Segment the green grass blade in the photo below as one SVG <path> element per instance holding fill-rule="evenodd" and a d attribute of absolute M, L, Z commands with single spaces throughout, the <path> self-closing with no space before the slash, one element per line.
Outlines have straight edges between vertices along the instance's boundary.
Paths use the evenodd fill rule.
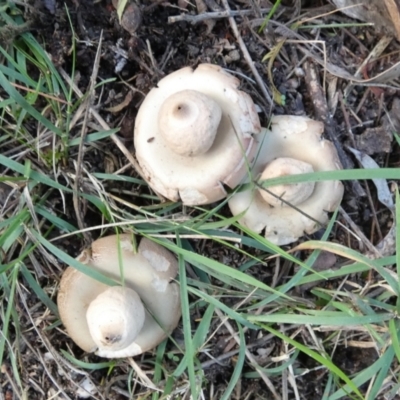
<path fill-rule="evenodd" d="M 399 321 L 393 319 L 389 321 L 389 329 L 392 345 L 399 363 L 400 363 L 400 347 L 399 336 L 400 332 Z"/>
<path fill-rule="evenodd" d="M 246 345 L 245 341 L 244 332 L 240 324 L 237 324 L 239 333 L 240 343 L 238 356 L 235 367 L 230 380 L 221 399 L 222 400 L 229 400 L 234 389 L 241 376 L 244 364 L 245 358 Z"/>
<path fill-rule="evenodd" d="M 30 104 L 28 102 L 9 82 L 1 70 L 0 71 L 0 86 L 6 91 L 9 96 L 17 102 L 22 109 L 26 111 L 40 123 L 51 131 L 61 136 L 63 132 L 53 124 L 47 119 Z"/>
<path fill-rule="evenodd" d="M 197 353 L 204 344 L 207 338 L 207 336 L 214 313 L 215 305 L 209 304 L 205 312 L 203 313 L 201 321 L 193 337 L 193 347 Z M 188 360 L 186 353 L 183 358 L 177 367 L 174 372 L 174 376 L 181 376 L 187 367 Z"/>
<path fill-rule="evenodd" d="M 320 364 L 323 365 L 330 371 L 345 382 L 348 386 L 349 392 L 352 391 L 358 398 L 362 400 L 364 399 L 361 393 L 354 383 L 350 380 L 344 372 L 340 369 L 326 356 L 325 357 L 319 354 L 315 351 L 310 349 L 306 346 L 298 342 L 276 330 L 266 325 L 262 324 L 261 325 L 264 329 L 290 344 L 302 352 L 315 360 Z"/>
<path fill-rule="evenodd" d="M 388 360 L 393 359 L 394 351 L 391 345 L 386 351 L 385 354 L 380 357 L 371 365 L 356 375 L 350 382 L 346 381 L 346 385 L 331 395 L 328 400 L 338 400 L 342 398 L 347 395 L 350 391 L 354 391 L 354 386 L 359 387 L 374 377 L 378 373 Z"/>
<path fill-rule="evenodd" d="M 400 293 L 400 201 L 399 190 L 397 186 L 396 188 L 395 209 L 395 213 L 396 235 L 396 251 L 395 255 L 396 259 L 396 265 L 398 281 L 398 293 Z M 400 301 L 398 296 L 398 310 L 400 310 Z"/>
<path fill-rule="evenodd" d="M 0 275 L 0 286 L 6 294 L 7 298 L 7 306 L 6 311 L 4 317 L 2 321 L 2 334 L 0 338 L 0 365 L 2 365 L 3 361 L 5 347 L 8 336 L 10 321 L 12 312 L 15 306 L 14 300 L 15 296 L 17 279 L 18 275 L 18 269 L 19 268 L 15 267 L 12 272 L 11 277 L 11 285 L 10 287 L 5 275 Z"/>
<path fill-rule="evenodd" d="M 162 378 L 163 368 L 162 369 L 163 361 L 165 354 L 167 340 L 162 340 L 164 341 L 160 343 L 157 348 L 155 361 L 154 366 L 153 383 L 158 386 Z M 152 400 L 157 400 L 159 399 L 160 393 L 156 391 L 152 394 Z"/>
<path fill-rule="evenodd" d="M 315 241 L 307 241 L 309 242 L 304 242 L 297 246 L 296 245 L 296 250 L 315 249 L 325 250 L 357 262 L 363 263 L 379 273 L 382 277 L 391 287 L 396 294 L 399 295 L 399 286 L 397 280 L 383 267 L 378 263 L 361 254 L 360 253 L 345 246 L 336 243 L 332 243 Z"/>
<path fill-rule="evenodd" d="M 392 364 L 393 359 L 395 354 L 393 347 L 394 346 L 390 346 L 383 355 L 381 355 L 382 361 L 381 365 L 376 374 L 376 376 L 372 387 L 368 394 L 368 400 L 374 400 L 378 398 L 378 394 L 382 389 L 385 379 L 387 379 L 389 370 Z"/>
<path fill-rule="evenodd" d="M 239 323 L 244 326 L 246 326 L 251 329 L 258 329 L 257 325 L 251 323 L 242 315 L 218 300 L 215 297 L 196 289 L 192 287 L 188 287 L 188 291 L 194 294 L 203 299 L 209 303 L 220 309 L 225 313 L 231 318 Z"/>
<path fill-rule="evenodd" d="M 95 142 L 109 137 L 113 134 L 117 133 L 119 130 L 119 128 L 115 128 L 105 131 L 100 131 L 86 135 L 84 142 L 85 143 Z M 68 146 L 71 147 L 78 146 L 81 142 L 81 138 L 79 137 L 77 138 L 72 139 L 68 142 Z"/>
<path fill-rule="evenodd" d="M 74 193 L 72 190 L 57 182 L 53 180 L 44 174 L 31 170 L 30 173 L 29 178 L 36 182 L 70 193 Z M 0 154 L 0 164 L 17 172 L 23 175 L 26 171 L 24 166 L 17 162 Z M 103 215 L 107 215 L 107 210 L 101 199 L 95 196 L 84 193 L 80 193 L 79 195 L 91 202 L 94 205 L 101 211 Z"/>
<path fill-rule="evenodd" d="M 228 283 L 235 286 L 235 281 L 242 282 L 252 287 L 258 288 L 263 290 L 277 294 L 281 297 L 289 299 L 291 298 L 286 295 L 282 294 L 261 282 L 253 277 L 225 265 L 221 263 L 190 251 L 188 251 L 167 241 L 154 238 L 149 238 L 159 244 L 160 244 L 181 256 L 183 256 L 186 261 L 191 263 L 201 269 L 214 276 L 219 280 L 223 274 L 226 278 L 223 281 L 228 277 L 233 279 Z"/>
<path fill-rule="evenodd" d="M 79 271 L 92 278 L 106 285 L 113 286 L 120 284 L 105 276 L 96 270 L 88 266 L 81 263 L 77 260 L 62 251 L 45 239 L 41 234 L 36 231 L 32 229 L 31 234 L 48 250 L 54 255 L 68 265 L 73 267 Z"/>
<path fill-rule="evenodd" d="M 400 179 L 400 168 L 382 168 L 378 169 L 353 169 L 329 171 L 322 171 L 310 173 L 294 175 L 288 175 L 277 178 L 269 179 L 258 183 L 263 187 L 266 188 L 273 186 L 305 182 L 316 182 L 336 180 L 346 181 L 347 180 L 360 180 L 383 179 Z"/>
<path fill-rule="evenodd" d="M 36 213 L 43 216 L 47 220 L 57 227 L 62 231 L 67 232 L 75 232 L 78 230 L 76 227 L 69 223 L 65 221 L 61 218 L 51 213 L 46 209 L 39 205 L 34 207 Z"/>
<path fill-rule="evenodd" d="M 265 18 L 258 31 L 258 33 L 262 33 L 267 25 L 269 21 L 275 13 L 279 6 L 281 2 L 281 0 L 277 0 L 273 5 L 273 6 Z"/>
<path fill-rule="evenodd" d="M 185 263 L 182 255 L 178 255 L 179 269 L 179 274 L 180 290 L 182 313 L 182 319 L 184 335 L 185 351 L 187 362 L 187 366 L 192 398 L 196 400 L 199 398 L 198 386 L 194 364 L 195 350 L 192 341 L 190 314 L 190 307 L 187 286 L 186 272 Z M 181 245 L 179 236 L 177 238 L 178 247 Z"/>
<path fill-rule="evenodd" d="M 383 313 L 364 316 L 362 315 L 350 316 L 342 312 L 333 311 L 329 312 L 329 311 L 308 310 L 304 309 L 303 311 L 310 315 L 284 314 L 252 315 L 250 314 L 244 316 L 248 321 L 256 323 L 261 322 L 276 323 L 299 324 L 321 325 L 338 326 L 354 326 L 375 323 L 376 324 L 391 320 L 395 315 L 391 313 Z"/>
<path fill-rule="evenodd" d="M 57 306 L 48 296 L 40 286 L 29 271 L 24 264 L 21 264 L 20 271 L 21 269 L 21 274 L 22 274 L 29 285 L 35 293 L 40 301 L 48 308 L 51 310 L 54 315 L 58 316 L 58 310 Z"/>
<path fill-rule="evenodd" d="M 74 357 L 69 353 L 66 351 L 62 349 L 60 349 L 60 351 L 65 358 L 70 362 L 78 367 L 83 369 L 94 370 L 98 370 L 106 368 L 113 368 L 117 362 L 113 361 L 104 362 L 96 363 L 89 363 L 79 360 Z"/>

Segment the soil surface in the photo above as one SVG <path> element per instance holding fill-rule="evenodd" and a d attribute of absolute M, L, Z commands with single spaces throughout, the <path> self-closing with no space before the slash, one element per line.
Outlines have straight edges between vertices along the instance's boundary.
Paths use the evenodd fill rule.
<path fill-rule="evenodd" d="M 371 156 L 380 167 L 400 167 L 400 153 L 392 134 L 400 125 L 400 102 L 397 88 L 391 80 L 372 84 L 351 85 L 344 73 L 354 75 L 384 34 L 368 26 L 347 27 L 323 29 L 313 28 L 294 30 L 292 21 L 317 19 L 321 24 L 354 22 L 351 18 L 339 13 L 331 13 L 335 8 L 326 1 L 283 1 L 266 28 L 258 31 L 271 4 L 267 1 L 236 0 L 229 3 L 232 11 L 251 10 L 245 16 L 235 17 L 240 37 L 244 44 L 240 45 L 227 18 L 209 19 L 193 24 L 188 20 L 167 23 L 169 18 L 182 15 L 194 17 L 202 12 L 216 12 L 225 10 L 222 2 L 206 0 L 193 3 L 182 0 L 129 2 L 120 24 L 115 6 L 109 1 L 78 0 L 72 1 L 36 0 L 32 8 L 25 8 L 25 20 L 30 22 L 29 29 L 50 55 L 54 64 L 68 73 L 75 69 L 75 83 L 84 94 L 89 88 L 97 52 L 101 43 L 97 83 L 106 82 L 96 90 L 93 101 L 101 115 L 111 127 L 119 127 L 118 136 L 133 153 L 133 127 L 137 111 L 144 97 L 161 78 L 182 67 L 208 63 L 216 64 L 228 69 L 241 80 L 242 89 L 252 96 L 259 109 L 262 124 L 267 127 L 271 114 L 305 115 L 324 121 L 326 128 L 326 135 L 337 147 L 342 163 L 347 169 L 359 166 L 361 162 L 349 148 Z M 393 222 L 391 212 L 378 201 L 377 190 L 372 182 L 350 182 L 345 182 L 346 190 L 342 206 L 349 219 L 341 215 L 331 239 L 364 253 L 370 251 L 365 242 L 348 233 L 347 227 L 354 223 L 373 246 L 377 246 L 385 254 L 393 253 L 393 244 L 387 237 Z M 86 362 L 97 363 L 105 361 L 95 356 L 87 356 L 68 339 L 60 328 L 52 330 L 47 344 L 33 329 L 24 333 L 23 379 L 28 386 L 28 399 L 63 398 L 53 387 L 62 387 L 71 398 L 77 398 L 76 389 L 71 382 L 71 373 L 65 373 L 49 360 L 42 364 L 31 362 L 47 355 L 46 346 L 70 349 L 77 359 L 84 357 Z M 206 399 L 217 399 L 223 393 L 235 367 L 234 343 L 225 340 L 230 333 L 222 327 L 208 345 L 214 361 L 206 354 L 200 357 L 207 382 Z M 130 389 L 138 398 L 147 398 L 151 392 L 131 381 L 133 388 L 127 386 L 129 363 L 119 362 L 112 368 L 91 372 L 91 378 L 101 389 L 101 394 L 94 398 L 121 399 L 129 398 Z M 326 384 L 324 370 L 318 368 L 314 360 L 301 355 L 298 367 L 304 369 L 304 376 L 296 378 L 301 399 L 321 400 Z M 379 356 L 374 349 L 347 346 L 341 342 L 336 350 L 334 361 L 342 370 L 351 375 L 367 367 Z M 127 164 L 117 147 L 111 142 L 105 147 L 84 156 L 85 166 L 92 172 L 114 172 Z M 360 80 L 366 80 L 393 66 L 399 58 L 399 43 L 394 39 L 388 45 L 383 55 L 364 65 L 358 74 Z M 217 242 L 194 241 L 192 246 L 201 253 L 233 267 L 242 265 L 244 261 L 238 254 L 225 248 L 219 248 Z M 253 332 L 247 332 L 247 343 L 254 343 L 251 351 L 261 366 L 271 357 L 281 354 L 283 343 L 274 339 L 267 343 Z M 264 382 L 252 376 L 252 368 L 246 367 L 239 396 L 244 399 L 272 399 Z M 278 278 L 273 270 L 255 266 L 248 272 L 267 284 L 282 284 L 294 273 L 294 267 L 283 268 Z M 25 298 L 32 320 L 21 320 L 21 326 L 30 326 L 34 320 L 39 328 L 44 308 L 33 295 Z M 251 61 L 272 98 L 274 87 L 281 104 L 269 101 L 259 86 L 243 53 L 243 47 L 247 48 Z M 55 269 L 44 273 L 37 281 L 52 294 L 61 272 Z M 72 256 L 77 256 L 86 243 L 84 237 L 65 240 L 63 249 Z M 107 189 L 127 198 L 127 191 L 143 193 L 143 186 L 110 184 Z M 321 270 L 340 267 L 344 261 L 329 254 L 322 254 Z M 83 215 L 86 226 L 101 224 L 101 218 L 90 209 Z M 76 224 L 78 219 L 72 206 L 72 197 L 67 196 L 67 219 Z M 303 286 L 292 295 L 308 300 L 314 285 Z M 351 291 L 354 284 L 363 284 L 368 277 L 360 275 L 341 289 Z M 194 327 L 203 314 L 204 307 L 193 308 L 192 321 Z M 1 383 L 5 399 L 13 399 L 13 386 Z M 72 152 L 64 169 L 72 171 L 77 154 Z M 183 334 L 180 326 L 174 334 L 174 339 L 183 346 Z M 175 366 L 174 349 L 169 345 L 170 364 Z M 271 62 L 262 60 L 270 52 L 277 54 Z M 305 330 L 301 335 L 304 343 L 312 343 Z M 144 359 L 141 368 L 150 370 L 154 367 Z M 338 287 L 339 282 L 328 281 L 326 287 Z M 137 178 L 134 168 L 124 173 Z M 54 209 L 61 209 L 61 205 L 54 197 Z M 283 38 L 287 39 L 278 52 L 277 47 Z M 310 238 L 319 239 L 323 232 L 318 232 Z M 47 376 L 56 376 L 56 386 Z M 321 341 L 330 335 L 321 332 Z M 80 135 L 78 127 L 71 135 Z M 138 206 L 147 202 L 138 198 Z M 324 70 L 324 55 L 328 64 Z M 43 364 L 49 369 L 50 373 L 44 371 Z M 2 368 L 12 368 L 7 363 Z"/>

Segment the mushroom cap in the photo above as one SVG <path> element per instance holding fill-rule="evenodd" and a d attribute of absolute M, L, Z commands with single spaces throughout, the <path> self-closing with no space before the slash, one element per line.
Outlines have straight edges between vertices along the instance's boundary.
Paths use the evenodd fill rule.
<path fill-rule="evenodd" d="M 313 192 L 315 184 L 314 182 L 303 183 L 284 185 L 277 185 L 269 188 L 268 191 L 264 190 L 260 190 L 260 193 L 264 200 L 272 206 L 285 206 L 289 203 L 292 205 L 296 205 L 301 203 L 307 199 Z M 267 164 L 259 179 L 261 181 L 288 175 L 300 174 L 305 173 L 310 173 L 314 172 L 313 167 L 308 163 L 296 159 L 285 157 L 280 157 Z"/>
<path fill-rule="evenodd" d="M 173 331 L 179 322 L 181 314 L 179 288 L 177 284 L 169 281 L 176 276 L 178 269 L 178 263 L 174 256 L 161 246 L 145 238 L 141 240 L 137 253 L 134 252 L 130 234 L 122 234 L 104 237 L 93 242 L 91 249 L 84 250 L 78 258 L 79 261 L 113 279 L 136 292 L 145 306 L 145 318 L 143 326 L 135 340 L 125 348 L 118 350 L 99 348 L 91 337 L 86 315 L 90 303 L 102 293 L 109 289 L 109 286 L 99 282 L 71 267 L 67 268 L 62 277 L 57 300 L 61 319 L 66 328 L 69 335 L 80 348 L 87 352 L 94 352 L 102 357 L 114 358 L 138 355 L 155 347 Z"/>
<path fill-rule="evenodd" d="M 239 220 L 241 224 L 259 233 L 265 229 L 265 237 L 273 243 L 279 245 L 292 243 L 305 234 L 311 234 L 327 223 L 328 219 L 328 212 L 333 211 L 338 207 L 343 196 L 343 184 L 339 181 L 322 181 L 315 183 L 313 192 L 309 198 L 294 207 L 288 206 L 272 206 L 265 202 L 258 188 L 236 193 L 231 198 L 228 203 L 233 215 L 244 214 Z M 260 150 L 253 168 L 253 176 L 256 180 L 268 164 L 274 160 L 282 157 L 295 159 L 311 165 L 315 172 L 342 169 L 336 150 L 331 142 L 320 137 L 324 128 L 323 123 L 305 117 L 284 115 L 273 117 L 271 121 L 271 131 L 265 129 L 263 133 L 259 138 L 260 144 Z"/>
<path fill-rule="evenodd" d="M 225 197 L 226 193 L 223 184 L 233 188 L 242 181 L 247 172 L 247 163 L 251 164 L 255 155 L 256 147 L 253 134 L 261 132 L 261 128 L 258 116 L 250 96 L 238 89 L 239 80 L 223 70 L 221 67 L 209 64 L 201 64 L 195 69 L 188 67 L 178 70 L 162 79 L 148 94 L 140 108 L 135 122 L 134 139 L 136 154 L 146 179 L 153 188 L 167 198 L 174 201 L 182 200 L 184 204 L 195 205 L 212 203 Z M 184 90 L 197 91 L 208 97 L 219 105 L 222 115 L 213 144 L 207 152 L 193 156 L 179 155 L 171 149 L 160 132 L 158 117 L 161 107 L 168 97 Z"/>
<path fill-rule="evenodd" d="M 133 342 L 143 327 L 145 319 L 145 310 L 138 294 L 130 288 L 118 286 L 114 286 L 108 288 L 91 301 L 86 313 L 86 318 L 91 337 L 98 347 L 110 350 L 119 350 L 123 349 Z"/>
<path fill-rule="evenodd" d="M 159 130 L 164 140 L 172 151 L 180 155 L 187 156 L 195 156 L 206 153 L 211 147 L 214 141 L 221 120 L 222 112 L 218 104 L 208 96 L 196 90 L 182 90 L 168 97 L 161 106 L 159 113 Z"/>

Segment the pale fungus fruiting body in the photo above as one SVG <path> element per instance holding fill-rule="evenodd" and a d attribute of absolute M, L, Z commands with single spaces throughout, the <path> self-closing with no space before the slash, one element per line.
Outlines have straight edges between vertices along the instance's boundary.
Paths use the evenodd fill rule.
<path fill-rule="evenodd" d="M 191 90 L 183 90 L 172 95 L 162 104 L 159 114 L 159 124 L 160 134 L 169 148 L 173 148 L 175 153 L 183 156 L 192 157 L 198 156 L 207 152 L 211 147 L 215 139 L 221 119 L 222 113 L 221 109 L 217 103 L 209 97 L 197 91 Z"/>
<path fill-rule="evenodd" d="M 91 249 L 86 250 L 77 258 L 80 262 L 123 284 L 111 287 L 97 281 L 71 267 L 67 268 L 63 275 L 57 300 L 61 319 L 69 335 L 80 348 L 87 352 L 95 352 L 100 356 L 111 358 L 134 356 L 154 348 L 172 332 L 178 324 L 181 314 L 179 290 L 178 285 L 170 281 L 177 275 L 178 265 L 174 256 L 162 247 L 145 238 L 142 239 L 135 254 L 130 235 L 123 234 L 101 238 L 93 243 Z"/>
<path fill-rule="evenodd" d="M 199 205 L 213 203 L 227 196 L 226 187 L 233 189 L 246 180 L 261 181 L 282 176 L 340 169 L 341 165 L 332 143 L 322 138 L 323 124 L 305 117 L 287 116 L 277 116 L 272 119 L 271 131 L 261 128 L 255 106 L 249 95 L 238 89 L 239 81 L 220 67 L 209 64 L 202 64 L 194 69 L 187 67 L 166 76 L 146 97 L 140 108 L 135 122 L 134 139 L 136 155 L 146 180 L 156 192 L 173 201 L 181 201 L 187 205 Z M 305 234 L 311 234 L 327 223 L 329 213 L 337 207 L 343 195 L 343 185 L 338 181 L 325 181 L 273 186 L 267 189 L 259 185 L 255 189 L 236 193 L 228 200 L 233 215 L 241 214 L 239 222 L 257 232 L 264 231 L 267 238 L 278 245 L 289 244 Z"/>
<path fill-rule="evenodd" d="M 173 201 L 181 200 L 184 204 L 193 205 L 207 204 L 220 200 L 226 196 L 225 184 L 232 189 L 239 184 L 247 174 L 247 167 L 254 159 L 257 148 L 253 135 L 262 131 L 254 104 L 249 95 L 239 90 L 239 80 L 225 71 L 221 67 L 209 64 L 202 64 L 194 69 L 187 67 L 177 71 L 165 77 L 149 92 L 140 108 L 135 122 L 134 139 L 136 155 L 148 183 L 160 194 Z"/>
<path fill-rule="evenodd" d="M 272 206 L 283 206 L 288 203 L 292 205 L 296 205 L 300 204 L 310 197 L 314 189 L 314 182 L 309 182 L 305 183 L 288 185 L 279 185 L 269 188 L 268 191 L 264 190 L 260 190 L 260 194 L 266 202 Z M 283 176 L 314 172 L 314 170 L 311 164 L 296 159 L 285 157 L 280 157 L 268 163 L 260 176 L 259 180 L 262 181 Z M 283 199 L 286 203 L 282 203 Z"/>
<path fill-rule="evenodd" d="M 107 289 L 101 293 L 93 300 L 90 303 L 86 313 L 86 319 L 91 337 L 99 349 L 120 350 L 127 348 L 136 338 L 143 327 L 145 319 L 145 309 L 138 294 L 133 290 L 127 287 L 115 286 Z"/>
<path fill-rule="evenodd" d="M 334 211 L 338 207 L 343 195 L 343 184 L 338 181 L 323 181 L 315 183 L 301 183 L 289 185 L 279 185 L 264 189 L 258 186 L 253 189 L 234 194 L 229 201 L 229 207 L 234 215 L 244 214 L 238 221 L 243 225 L 257 232 L 265 231 L 265 237 L 273 243 L 280 245 L 292 243 L 305 234 L 311 234 L 325 225 L 328 220 L 328 212 Z M 259 135 L 260 147 L 252 172 L 253 178 L 258 181 L 287 175 L 321 171 L 328 171 L 341 169 L 341 165 L 336 151 L 332 143 L 322 138 L 323 124 L 305 117 L 283 115 L 273 117 L 271 123 L 271 131 L 265 129 L 263 134 Z"/>

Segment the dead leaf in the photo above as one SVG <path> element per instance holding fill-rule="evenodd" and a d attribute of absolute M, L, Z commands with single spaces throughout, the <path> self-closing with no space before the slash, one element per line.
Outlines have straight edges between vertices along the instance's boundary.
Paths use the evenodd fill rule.
<path fill-rule="evenodd" d="M 121 111 L 129 105 L 133 97 L 133 95 L 132 91 L 129 91 L 122 102 L 119 104 L 115 106 L 108 108 L 106 108 L 106 110 L 113 113 L 117 113 Z"/>
<path fill-rule="evenodd" d="M 392 147 L 391 145 L 393 138 L 393 134 L 383 126 L 380 126 L 375 128 L 368 128 L 361 134 L 355 136 L 356 145 L 357 149 L 363 153 L 370 155 L 378 153 L 389 153 Z"/>
<path fill-rule="evenodd" d="M 390 210 L 393 215 L 393 225 L 387 234 L 375 247 L 382 257 L 390 256 L 394 254 L 396 249 L 396 226 L 394 214 L 394 203 L 392 194 L 385 179 L 374 179 L 372 180 L 377 190 L 378 200 Z M 367 155 L 362 153 L 355 149 L 349 148 L 349 149 L 356 157 L 363 166 L 365 168 L 379 168 L 378 164 L 373 159 Z M 371 258 L 376 258 L 375 254 L 368 252 L 367 256 Z"/>
<path fill-rule="evenodd" d="M 372 179 L 373 182 L 377 190 L 378 199 L 380 202 L 391 210 L 393 210 L 394 205 L 393 198 L 387 183 L 386 179 Z M 354 155 L 360 163 L 365 169 L 378 169 L 379 167 L 378 165 L 370 156 L 350 147 L 348 148 Z"/>
<path fill-rule="evenodd" d="M 394 28 L 395 29 L 397 38 L 400 40 L 400 18 L 399 7 L 396 1 L 397 0 L 385 0 L 386 7 L 391 18 Z"/>
<path fill-rule="evenodd" d="M 128 0 L 117 0 L 113 1 L 114 8 L 116 8 L 119 21 L 121 22 L 123 14 L 128 2 Z"/>

